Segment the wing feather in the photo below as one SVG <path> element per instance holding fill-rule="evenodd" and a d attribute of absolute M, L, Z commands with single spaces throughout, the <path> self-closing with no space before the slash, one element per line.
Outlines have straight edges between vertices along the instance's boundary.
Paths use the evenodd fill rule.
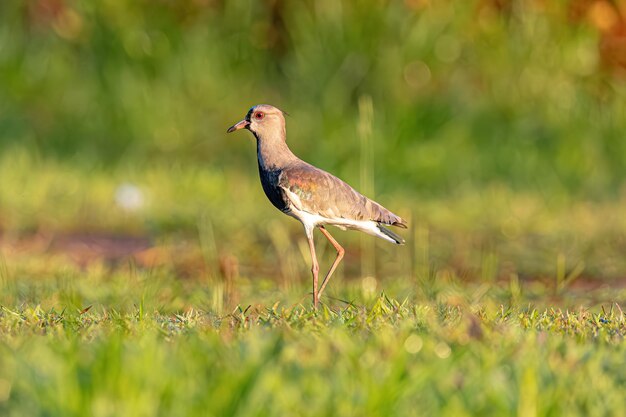
<path fill-rule="evenodd" d="M 369 220 L 388 225 L 392 225 L 406 228 L 406 222 L 401 218 L 374 201 L 369 199 L 358 192 L 342 180 L 328 173 L 309 164 L 300 161 L 297 165 L 288 166 L 283 169 L 278 180 L 279 187 L 289 191 L 286 195 L 298 209 L 328 218 L 341 218 L 353 220 Z"/>

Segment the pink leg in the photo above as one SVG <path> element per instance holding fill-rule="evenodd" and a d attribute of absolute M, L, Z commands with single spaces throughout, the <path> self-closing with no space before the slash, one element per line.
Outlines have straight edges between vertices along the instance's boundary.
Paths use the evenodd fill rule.
<path fill-rule="evenodd" d="M 319 265 L 316 256 L 312 230 L 309 233 L 308 229 L 306 232 L 312 260 L 312 266 L 311 270 L 313 278 L 313 301 L 314 309 L 317 310 L 318 306 L 319 299 L 319 295 L 317 290 L 318 284 L 318 279 Z"/>
<path fill-rule="evenodd" d="M 345 251 L 323 226 L 320 226 L 319 229 L 330 242 L 334 247 L 337 251 L 337 255 L 329 271 L 323 281 L 320 289 L 317 294 L 318 302 L 322 293 L 330 278 L 334 272 L 336 268 L 342 259 L 344 255 Z"/>

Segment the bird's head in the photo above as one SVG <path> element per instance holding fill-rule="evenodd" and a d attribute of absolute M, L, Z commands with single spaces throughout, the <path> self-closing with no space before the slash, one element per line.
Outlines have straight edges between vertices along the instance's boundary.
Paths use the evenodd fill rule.
<path fill-rule="evenodd" d="M 266 104 L 260 104 L 251 108 L 244 119 L 227 129 L 227 133 L 229 133 L 245 128 L 251 131 L 258 139 L 262 138 L 279 137 L 285 140 L 285 123 L 284 112 L 277 108 Z"/>

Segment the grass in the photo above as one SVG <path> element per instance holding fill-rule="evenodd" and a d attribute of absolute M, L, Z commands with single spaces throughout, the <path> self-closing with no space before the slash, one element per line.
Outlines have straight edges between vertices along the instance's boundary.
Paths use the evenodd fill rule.
<path fill-rule="evenodd" d="M 56 249 L 55 238 L 84 234 L 144 238 L 153 251 L 145 253 L 139 262 L 142 266 L 167 263 L 190 265 L 195 273 L 217 276 L 219 265 L 227 261 L 236 264 L 241 276 L 257 275 L 257 270 L 285 281 L 302 272 L 301 266 L 310 262 L 300 224 L 279 214 L 268 204 L 258 184 L 256 168 L 253 164 L 242 171 L 173 164 L 158 164 L 111 168 L 95 167 L 34 157 L 22 151 L 12 151 L 0 160 L 0 174 L 5 181 L 0 190 L 0 225 L 5 233 L 2 240 L 6 253 L 20 257 L 19 242 L 29 250 Z M 411 193 L 393 192 L 380 193 L 379 201 L 407 219 L 412 228 L 403 234 L 408 241 L 406 246 L 396 247 L 351 233 L 335 232 L 348 249 L 346 264 L 348 275 L 369 274 L 359 261 L 367 254 L 367 267 L 382 276 L 413 276 L 434 271 L 467 280 L 483 280 L 538 279 L 562 285 L 578 280 L 617 283 L 626 276 L 626 264 L 622 256 L 626 226 L 622 212 L 626 197 L 623 193 L 606 199 L 586 199 L 565 194 L 518 191 L 505 184 L 494 184 L 478 189 L 460 187 L 444 197 L 415 190 Z M 139 206 L 128 206 L 119 190 L 129 186 L 140 196 Z"/>
<path fill-rule="evenodd" d="M 15 309 L 1 308 L 0 324 L 3 334 L 0 361 L 0 408 L 6 416 L 31 415 L 140 415 L 304 415 L 564 415 L 597 416 L 620 415 L 623 404 L 626 319 L 618 307 L 599 312 L 548 310 L 513 307 L 455 306 L 429 302 L 395 301 L 382 294 L 366 306 L 345 305 L 314 312 L 300 305 L 287 307 L 239 308 L 228 314 L 190 309 L 180 313 L 163 313 L 149 309 L 138 299 L 139 305 L 122 311 L 100 306 L 89 309 L 46 310 L 38 306 L 23 305 Z"/>
<path fill-rule="evenodd" d="M 567 287 L 556 297 L 550 284 L 534 281 L 480 283 L 464 281 L 442 271 L 412 279 L 391 276 L 334 279 L 320 312 L 311 311 L 308 278 L 289 281 L 257 276 L 222 277 L 201 274 L 184 278 L 173 264 L 141 268 L 135 261 L 113 263 L 94 261 L 82 266 L 69 262 L 66 254 L 4 256 L 0 270 L 0 412 L 6 416 L 222 415 L 409 415 L 422 416 L 441 415 L 602 416 L 621 415 L 626 378 L 624 371 L 626 319 L 621 309 L 626 293 L 617 287 L 600 286 L 593 289 Z"/>

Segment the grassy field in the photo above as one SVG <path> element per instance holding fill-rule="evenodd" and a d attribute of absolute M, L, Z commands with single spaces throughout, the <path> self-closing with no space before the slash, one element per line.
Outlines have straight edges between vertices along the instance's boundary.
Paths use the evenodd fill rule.
<path fill-rule="evenodd" d="M 626 304 L 626 110 L 625 9 L 622 1 L 452 1 L 357 2 L 320 0 L 310 4 L 279 1 L 135 1 L 34 0 L 29 2 L 0 2 L 0 416 L 508 416 L 622 416 L 626 407 L 626 319 L 622 310 Z M 325 292 L 321 311 L 311 311 L 309 250 L 300 224 L 274 210 L 260 190 L 253 141 L 246 132 L 227 136 L 224 129 L 241 119 L 251 105 L 264 102 L 286 109 L 289 145 L 301 158 L 335 174 L 409 221 L 405 246 L 394 246 L 367 236 L 330 230 L 346 249 L 346 257 Z M 324 238 L 316 236 L 322 271 L 335 256 Z"/>
<path fill-rule="evenodd" d="M 418 415 L 620 416 L 624 408 L 626 319 L 620 307 L 626 303 L 626 289 L 623 279 L 621 202 L 564 201 L 550 204 L 536 196 L 524 196 L 501 187 L 491 188 L 478 198 L 470 193 L 422 200 L 419 213 L 409 209 L 413 203 L 400 195 L 388 197 L 413 218 L 408 245 L 400 247 L 361 239 L 357 233 L 335 233 L 348 249 L 345 266 L 330 284 L 320 312 L 311 311 L 307 251 L 300 225 L 266 205 L 255 181 L 244 182 L 236 196 L 251 203 L 236 205 L 232 196 L 216 192 L 238 179 L 220 179 L 217 187 L 210 170 L 162 167 L 144 171 L 112 170 L 74 171 L 69 167 L 16 154 L 4 160 L 4 173 L 24 190 L 4 188 L 0 195 L 13 214 L 0 244 L 0 414 L 9 416 L 300 415 Z M 133 183 L 141 190 L 147 205 L 130 210 L 116 195 L 119 185 Z M 320 238 L 321 265 L 329 265 L 334 254 Z M 206 213 L 224 213 L 221 222 Z M 374 253 L 374 265 L 361 259 Z M 511 207 L 519 216 L 511 223 Z M 28 173 L 29 181 L 17 180 Z"/>
<path fill-rule="evenodd" d="M 273 281 L 236 281 L 242 299 L 256 302 L 230 310 L 220 309 L 223 288 L 216 282 L 182 281 L 166 271 L 141 272 L 128 267 L 109 273 L 95 266 L 86 271 L 73 271 L 64 266 L 51 277 L 33 277 L 27 282 L 13 280 L 2 273 L 3 297 L 15 297 L 21 302 L 2 305 L 0 312 L 0 411 L 7 416 L 98 416 L 293 415 L 304 416 L 393 415 L 430 416 L 434 415 L 621 416 L 626 385 L 624 370 L 626 318 L 617 304 L 571 310 L 534 308 L 532 302 L 521 301 L 513 306 L 495 287 L 449 289 L 432 300 L 416 293 L 409 285 L 391 285 L 387 292 L 408 295 L 396 300 L 369 287 L 368 281 L 335 282 L 334 294 L 347 302 L 331 299 L 317 314 L 311 311 L 306 290 L 301 286 L 279 292 Z"/>

